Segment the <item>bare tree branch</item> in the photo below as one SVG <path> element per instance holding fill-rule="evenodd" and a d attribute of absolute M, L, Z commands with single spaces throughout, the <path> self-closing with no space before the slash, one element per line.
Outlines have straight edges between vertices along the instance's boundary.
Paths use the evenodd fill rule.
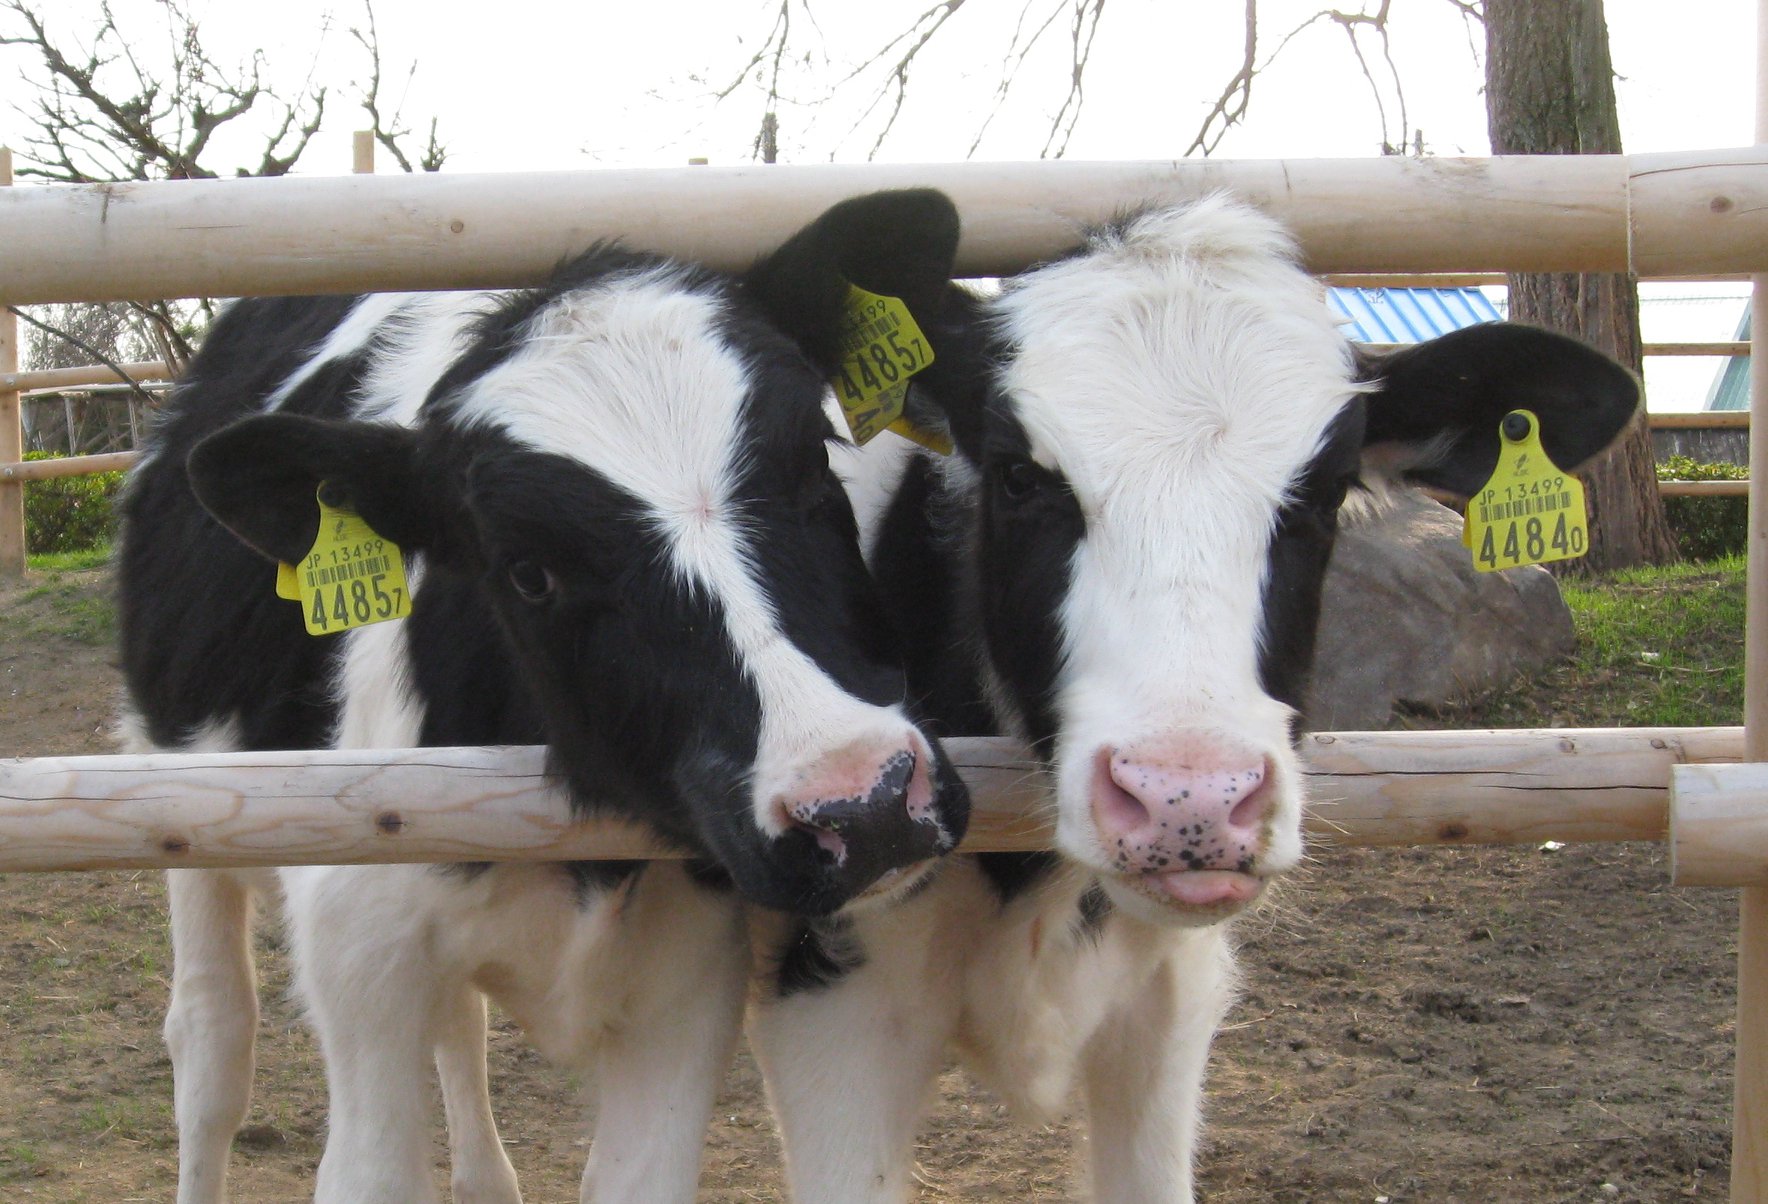
<path fill-rule="evenodd" d="M 370 69 L 369 82 L 358 86 L 362 93 L 361 104 L 372 120 L 371 131 L 375 141 L 388 150 L 403 171 L 411 173 L 414 169 L 399 140 L 410 135 L 410 130 L 402 126 L 403 98 L 388 117 L 383 117 L 380 106 L 381 71 L 382 57 L 372 3 L 366 3 L 366 34 L 362 28 L 352 27 L 349 33 L 368 54 Z M 425 150 L 419 156 L 418 169 L 428 172 L 439 171 L 446 158 L 446 148 L 437 141 L 436 122 L 432 120 Z M 406 72 L 407 86 L 417 70 L 415 61 Z"/>
<path fill-rule="evenodd" d="M 14 106 L 33 131 L 25 138 L 18 175 L 71 183 L 129 180 L 215 178 L 218 173 L 209 163 L 217 135 L 248 119 L 266 119 L 256 163 L 233 169 L 241 176 L 277 176 L 289 172 L 307 152 L 325 117 L 327 93 L 317 82 L 318 55 L 300 85 L 280 93 L 266 78 L 262 52 L 229 69 L 208 54 L 188 0 L 151 0 L 162 21 L 159 40 L 122 28 L 108 0 L 101 0 L 95 27 L 83 36 L 62 30 L 50 0 L 0 0 L 0 46 L 19 47 L 31 57 L 23 79 L 28 99 Z M 214 313 L 207 299 L 198 299 L 195 310 L 186 302 L 134 302 L 116 312 L 127 315 L 132 332 L 176 369 L 191 356 L 189 327 Z M 371 0 L 364 0 L 367 33 L 350 30 L 370 61 L 365 100 L 377 139 L 407 171 L 413 169 L 400 141 L 408 135 L 398 109 L 383 117 L 380 95 L 382 60 Z M 28 323 L 65 339 L 99 362 L 112 366 L 115 358 L 76 331 L 74 318 L 64 313 L 66 331 L 27 316 Z M 437 170 L 445 156 L 432 121 L 428 145 L 417 162 L 425 170 Z"/>
<path fill-rule="evenodd" d="M 29 325 L 77 347 L 84 353 L 92 357 L 94 361 L 113 371 L 139 398 L 150 406 L 156 404 L 155 399 L 121 369 L 120 365 L 90 343 L 74 334 L 48 325 L 27 314 L 22 308 L 8 305 L 6 311 Z"/>
<path fill-rule="evenodd" d="M 1260 69 L 1256 64 L 1257 42 L 1257 0 L 1244 0 L 1244 49 L 1241 64 L 1231 76 L 1181 157 L 1188 157 L 1195 153 L 1207 157 L 1218 146 L 1228 130 L 1243 120 L 1249 104 L 1253 81 Z"/>
<path fill-rule="evenodd" d="M 1074 18 L 1071 33 L 1071 56 L 1069 89 L 1054 119 L 1040 157 L 1062 157 L 1079 119 L 1083 98 L 1083 79 L 1105 0 L 1074 0 Z M 1056 150 L 1051 156 L 1052 145 Z"/>
<path fill-rule="evenodd" d="M 1030 11 L 1032 0 L 1027 0 L 1016 23 L 1011 40 L 1002 61 L 1002 74 L 994 94 L 994 101 L 966 153 L 966 159 L 974 155 L 996 116 L 1003 110 L 1012 85 L 1016 80 L 1027 56 L 1061 13 L 1059 6 L 1052 9 L 1033 33 L 1020 44 L 1025 20 Z"/>
<path fill-rule="evenodd" d="M 890 110 L 867 155 L 868 160 L 874 157 L 893 128 L 905 101 L 915 60 L 941 28 L 965 4 L 967 0 L 943 0 L 922 12 L 906 30 L 890 40 L 879 51 L 856 67 L 836 87 L 855 78 L 887 58 L 898 46 L 907 46 L 888 68 L 885 78 L 849 132 L 854 132 L 888 99 Z"/>
<path fill-rule="evenodd" d="M 1257 61 L 1257 0 L 1245 0 L 1245 47 L 1242 60 L 1207 113 L 1184 155 L 1213 153 L 1229 129 L 1245 119 L 1254 79 L 1269 69 L 1299 35 L 1320 22 L 1330 22 L 1342 29 L 1350 42 L 1352 53 L 1373 97 L 1380 123 L 1383 153 L 1405 154 L 1410 128 L 1402 76 L 1393 57 L 1388 27 L 1391 0 L 1380 0 L 1374 12 L 1325 9 L 1314 12 L 1285 34 L 1263 63 Z M 1382 87 L 1366 56 L 1359 35 L 1362 30 L 1374 31 L 1399 110 L 1399 133 L 1393 137 Z M 1478 4 L 1468 0 L 1446 0 L 1468 16 L 1479 19 Z M 1418 148 L 1422 154 L 1422 133 L 1418 134 Z"/>

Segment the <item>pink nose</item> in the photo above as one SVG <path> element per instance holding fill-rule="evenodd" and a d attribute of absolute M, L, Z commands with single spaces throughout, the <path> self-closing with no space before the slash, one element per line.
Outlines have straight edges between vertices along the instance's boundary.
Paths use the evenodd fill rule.
<path fill-rule="evenodd" d="M 1102 747 L 1096 755 L 1091 807 L 1099 836 L 1121 873 L 1165 873 L 1188 870 L 1224 870 L 1250 873 L 1264 844 L 1263 827 L 1271 808 L 1272 793 L 1267 783 L 1268 761 L 1262 754 L 1223 738 L 1189 733 L 1123 748 Z"/>

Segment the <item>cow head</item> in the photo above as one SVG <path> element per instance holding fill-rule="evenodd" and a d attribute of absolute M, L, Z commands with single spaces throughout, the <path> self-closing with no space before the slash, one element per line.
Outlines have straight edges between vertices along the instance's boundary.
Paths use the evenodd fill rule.
<path fill-rule="evenodd" d="M 1521 405 L 1539 414 L 1545 448 L 1567 469 L 1604 447 L 1636 410 L 1637 384 L 1620 366 L 1571 340 L 1505 324 L 1471 329 L 1377 362 L 1355 356 L 1285 233 L 1264 215 L 1220 197 L 1184 207 L 1148 212 L 1096 233 L 1073 254 L 1010 279 L 995 299 L 956 298 L 934 337 L 940 356 L 927 391 L 949 418 L 976 503 L 980 614 L 998 706 L 1048 763 L 1055 781 L 1060 851 L 1100 875 L 1110 897 L 1136 915 L 1167 923 L 1207 923 L 1239 911 L 1301 856 L 1302 781 L 1293 744 L 1313 653 L 1322 583 L 1346 491 L 1382 475 L 1469 493 L 1496 464 L 1501 416 Z"/>
<path fill-rule="evenodd" d="M 537 714 L 555 765 L 579 806 L 632 813 L 723 868 L 748 898 L 769 906 L 820 914 L 860 896 L 906 887 L 916 867 L 953 846 L 965 830 L 969 800 L 940 748 L 904 718 L 898 658 L 877 632 L 851 510 L 827 463 L 824 400 L 849 283 L 926 308 L 946 286 L 958 228 L 950 203 L 938 193 L 906 190 L 841 203 L 741 278 L 604 247 L 562 267 L 552 287 L 502 297 L 440 350 L 415 318 L 397 319 L 376 335 L 383 360 L 369 376 L 428 362 L 434 382 L 397 422 L 329 421 L 267 413 L 213 434 L 190 457 L 191 482 L 205 507 L 247 542 L 278 561 L 298 561 L 313 539 L 320 482 L 421 564 L 408 631 L 482 631 L 514 668 L 520 704 Z M 487 655 L 472 647 L 441 650 L 443 655 Z"/>

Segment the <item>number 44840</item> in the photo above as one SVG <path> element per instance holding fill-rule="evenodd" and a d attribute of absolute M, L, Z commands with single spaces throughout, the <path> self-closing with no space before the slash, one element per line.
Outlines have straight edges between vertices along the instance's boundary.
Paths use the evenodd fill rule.
<path fill-rule="evenodd" d="M 1479 561 L 1493 568 L 1501 562 L 1516 564 L 1538 563 L 1583 555 L 1587 534 L 1582 526 L 1569 524 L 1565 515 L 1560 514 L 1549 533 L 1541 517 L 1535 516 L 1487 527 L 1476 554 Z"/>

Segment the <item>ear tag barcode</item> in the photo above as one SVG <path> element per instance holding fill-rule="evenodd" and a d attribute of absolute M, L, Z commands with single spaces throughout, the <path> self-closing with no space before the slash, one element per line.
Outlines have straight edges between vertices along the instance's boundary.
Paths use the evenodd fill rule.
<path fill-rule="evenodd" d="M 864 445 L 886 428 L 947 455 L 951 446 L 942 434 L 919 427 L 903 415 L 909 379 L 934 361 L 933 349 L 901 299 L 877 295 L 850 285 L 840 340 L 841 361 L 832 384 L 856 444 Z"/>
<path fill-rule="evenodd" d="M 402 554 L 397 545 L 374 532 L 358 514 L 327 503 L 318 499 L 320 518 L 316 541 L 298 566 L 278 565 L 277 595 L 300 601 L 306 630 L 312 635 L 324 635 L 406 616 L 410 611 L 410 600 Z"/>
<path fill-rule="evenodd" d="M 1513 410 L 1500 422 L 1501 449 L 1498 464 L 1485 485 L 1466 505 L 1462 542 L 1472 553 L 1475 569 L 1486 572 L 1582 557 L 1589 547 L 1585 498 L 1581 482 L 1554 466 L 1540 445 L 1538 420 L 1530 410 Z"/>

